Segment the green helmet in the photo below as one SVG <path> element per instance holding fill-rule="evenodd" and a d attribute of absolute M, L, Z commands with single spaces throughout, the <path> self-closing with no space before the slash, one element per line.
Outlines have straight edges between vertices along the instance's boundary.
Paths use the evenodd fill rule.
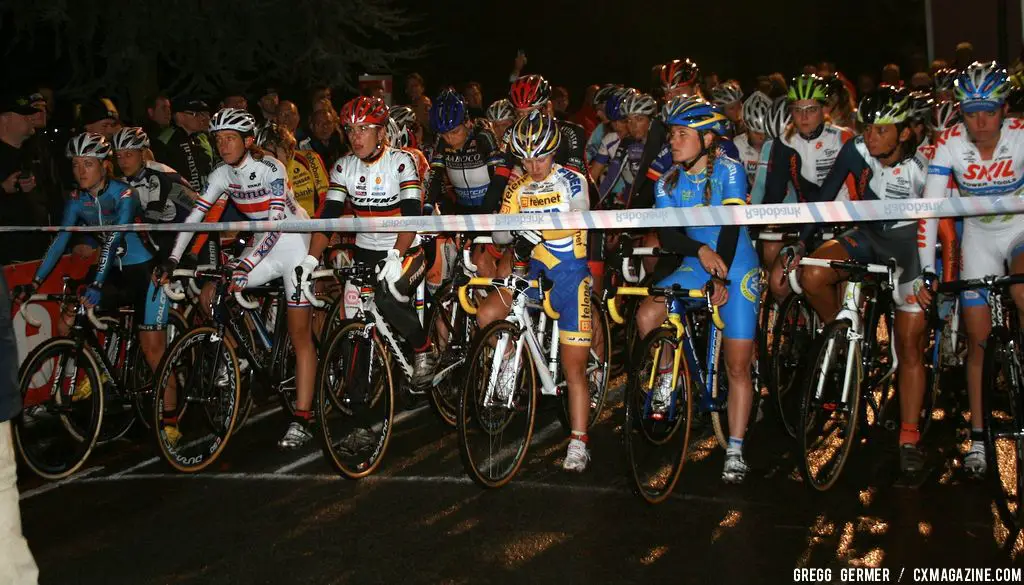
<path fill-rule="evenodd" d="M 803 74 L 792 79 L 789 86 L 787 96 L 787 101 L 792 102 L 803 100 L 814 100 L 824 103 L 827 99 L 829 94 L 826 81 L 816 74 Z"/>

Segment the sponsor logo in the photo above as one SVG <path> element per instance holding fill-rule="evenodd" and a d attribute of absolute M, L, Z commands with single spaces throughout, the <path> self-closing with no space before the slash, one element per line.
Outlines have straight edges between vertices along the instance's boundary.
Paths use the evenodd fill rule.
<path fill-rule="evenodd" d="M 820 141 L 815 144 L 815 150 L 818 150 L 822 149 L 823 145 L 824 144 Z"/>
<path fill-rule="evenodd" d="M 254 172 L 252 172 L 249 177 L 250 182 L 251 181 L 254 181 L 256 178 L 256 173 Z"/>
<path fill-rule="evenodd" d="M 404 163 L 402 164 L 400 164 L 398 168 L 398 172 L 400 173 L 404 171 L 405 167 Z M 378 184 L 379 182 L 379 176 L 378 178 Z"/>
<path fill-rule="evenodd" d="M 747 219 L 775 219 L 787 217 L 798 217 L 802 216 L 800 207 L 796 204 L 779 204 L 756 207 L 745 207 L 743 210 Z"/>
<path fill-rule="evenodd" d="M 962 177 L 964 179 L 976 179 L 980 181 L 989 180 L 993 180 L 999 178 L 1013 178 L 1015 175 L 1012 166 L 1012 160 L 1008 159 L 989 164 L 972 164 L 968 165 Z"/>
<path fill-rule="evenodd" d="M 748 271 L 743 277 L 741 281 L 741 291 L 743 295 L 749 302 L 754 303 L 760 298 L 761 287 L 760 270 L 758 266 Z"/>

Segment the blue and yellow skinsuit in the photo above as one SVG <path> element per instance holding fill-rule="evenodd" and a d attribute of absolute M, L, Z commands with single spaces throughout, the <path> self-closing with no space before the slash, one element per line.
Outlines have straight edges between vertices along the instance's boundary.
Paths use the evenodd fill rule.
<path fill-rule="evenodd" d="M 590 297 L 592 281 L 587 260 L 586 230 L 547 230 L 542 233 L 544 241 L 534 247 L 529 265 L 528 277 L 534 279 L 542 272 L 555 283 L 550 293 L 551 305 L 559 314 L 558 324 L 561 345 L 590 346 L 592 334 Z M 555 163 L 548 177 L 541 181 L 533 181 L 527 173 L 509 184 L 504 194 L 500 213 L 547 213 L 589 209 L 588 181 L 580 174 Z M 532 289 L 528 292 L 535 300 L 539 299 L 540 291 Z"/>
<path fill-rule="evenodd" d="M 720 310 L 726 325 L 724 337 L 736 339 L 753 339 L 755 335 L 760 293 L 760 270 L 758 257 L 745 227 L 740 227 L 736 236 L 735 251 L 730 263 L 727 253 L 723 253 L 723 228 L 719 226 L 670 228 L 684 230 L 687 237 L 709 247 L 719 253 L 728 264 L 728 300 Z M 747 182 L 742 164 L 721 154 L 711 162 L 711 201 L 705 201 L 707 169 L 690 173 L 678 165 L 658 180 L 655 191 L 655 208 L 680 207 L 684 208 L 714 205 L 745 204 Z M 701 289 L 711 277 L 703 268 L 696 253 L 685 257 L 675 272 L 658 283 L 658 287 L 668 287 L 676 284 L 685 289 Z M 661 244 L 671 251 L 671 246 L 663 235 Z"/>

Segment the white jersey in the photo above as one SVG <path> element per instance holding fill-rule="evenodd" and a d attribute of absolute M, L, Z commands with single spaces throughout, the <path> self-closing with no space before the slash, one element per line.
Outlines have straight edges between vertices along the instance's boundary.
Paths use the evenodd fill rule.
<path fill-rule="evenodd" d="M 761 152 L 761 148 L 755 148 L 749 143 L 749 134 L 745 133 L 736 137 L 733 142 L 738 151 L 739 161 L 743 164 L 746 174 L 748 186 L 748 190 L 752 188 L 758 168 L 760 164 Z"/>
<path fill-rule="evenodd" d="M 222 164 L 210 173 L 205 189 L 185 221 L 189 223 L 199 222 L 220 199 L 227 196 L 250 221 L 279 221 L 289 219 L 309 219 L 305 211 L 296 203 L 283 163 L 266 154 L 258 161 L 247 152 L 238 166 Z M 255 235 L 251 252 L 241 259 L 239 268 L 249 271 L 271 251 L 281 236 L 281 232 L 266 232 Z M 179 259 L 194 234 L 182 233 L 178 237 L 170 258 Z"/>
<path fill-rule="evenodd" d="M 599 145 L 597 154 L 591 162 L 607 166 L 612 158 L 614 158 L 621 142 L 619 135 L 615 132 L 607 132 L 602 138 Z"/>
<path fill-rule="evenodd" d="M 414 201 L 422 207 L 423 193 L 415 159 L 407 152 L 386 146 L 379 156 L 371 162 L 366 162 L 353 155 L 345 156 L 335 163 L 330 174 L 330 183 L 326 199 L 343 204 L 349 202 L 357 217 L 401 216 L 403 202 Z M 398 237 L 398 233 L 374 232 L 359 232 L 356 236 L 356 246 L 365 250 L 386 251 L 393 249 Z M 413 241 L 412 246 L 420 245 L 418 234 Z"/>

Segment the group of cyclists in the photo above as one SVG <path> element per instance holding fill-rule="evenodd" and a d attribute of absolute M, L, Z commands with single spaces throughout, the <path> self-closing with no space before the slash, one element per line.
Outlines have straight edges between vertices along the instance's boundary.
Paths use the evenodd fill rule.
<path fill-rule="evenodd" d="M 66 206 L 62 225 L 113 225 L 137 222 L 192 223 L 215 220 L 227 206 L 252 221 L 357 217 L 563 212 L 621 208 L 681 208 L 722 205 L 1014 195 L 1024 182 L 1024 123 L 1008 116 L 1006 101 L 1015 83 L 1000 64 L 975 62 L 961 71 L 939 70 L 930 93 L 885 84 L 859 99 L 853 128 L 832 121 L 843 80 L 804 73 L 791 79 L 786 95 L 773 99 L 759 90 L 747 94 L 732 80 L 704 92 L 699 65 L 686 58 L 657 66 L 660 96 L 617 85 L 604 85 L 592 98 L 600 125 L 588 136 L 580 125 L 554 117 L 549 81 L 537 74 L 515 78 L 506 97 L 489 105 L 483 118 L 473 119 L 462 96 L 451 88 L 440 92 L 429 110 L 429 145 L 410 107 L 388 107 L 379 97 L 361 96 L 346 103 L 339 114 L 350 152 L 325 169 L 329 182 L 314 209 L 297 203 L 293 173 L 294 137 L 278 126 L 260 126 L 247 110 L 221 108 L 208 124 L 220 161 L 198 193 L 174 170 L 154 160 L 149 138 L 141 128 L 124 127 L 110 138 L 90 132 L 76 136 L 66 145 L 77 185 Z M 751 375 L 762 299 L 779 302 L 791 293 L 785 274 L 803 257 L 895 263 L 900 267 L 894 340 L 898 361 L 900 473 L 913 475 L 925 472 L 918 420 L 925 389 L 925 312 L 935 298 L 937 239 L 943 234 L 943 258 L 951 258 L 957 242 L 938 221 L 896 220 L 858 224 L 823 244 L 819 225 L 804 226 L 794 239 L 760 242 L 746 226 L 663 227 L 633 237 L 672 255 L 644 261 L 650 284 L 661 287 L 704 288 L 722 313 L 730 431 L 722 479 L 741 483 L 749 471 L 742 449 L 755 391 Z M 156 371 L 167 348 L 165 328 L 171 303 L 162 290 L 180 262 L 198 248 L 201 264 L 223 264 L 232 292 L 282 279 L 287 308 L 287 329 L 295 354 L 296 408 L 278 447 L 296 450 L 311 441 L 317 356 L 310 300 L 303 293 L 335 234 L 266 232 L 252 235 L 241 252 L 226 261 L 210 246 L 192 245 L 194 232 L 148 234 L 112 232 L 99 240 L 99 266 L 80 298 L 86 307 L 134 304 L 145 361 Z M 579 473 L 589 466 L 587 360 L 595 333 L 591 292 L 605 287 L 605 254 L 619 234 L 569 229 L 476 234 L 470 257 L 480 276 L 543 275 L 554 283 L 548 294 L 558 317 L 560 360 L 569 395 L 570 436 L 562 468 Z M 454 276 L 444 237 L 425 245 L 417 233 L 358 232 L 351 261 L 377 268 L 375 299 L 383 317 L 408 343 L 413 355 L 412 385 L 431 385 L 436 366 L 429 338 L 408 299 L 424 278 L 432 291 Z M 1024 272 L 1024 218 L 1009 216 L 967 218 L 962 224 L 962 278 Z M 962 462 L 967 472 L 979 477 L 987 473 L 981 411 L 982 348 L 990 328 L 989 307 L 977 293 L 962 298 L 968 345 L 966 384 L 970 400 L 972 443 Z M 833 268 L 809 265 L 799 275 L 804 294 L 824 324 L 837 315 L 844 273 Z M 635 311 L 636 329 L 641 338 L 661 326 L 668 314 L 664 297 L 647 297 Z M 28 299 L 54 268 L 72 236 L 64 231 L 55 239 L 31 284 L 17 287 L 17 299 Z M 480 299 L 476 318 L 480 328 L 509 314 L 510 292 L 499 290 Z M 654 416 L 667 407 L 672 388 L 671 363 L 659 363 L 651 404 Z M 172 383 L 164 391 L 159 432 L 173 444 L 179 408 Z M 1014 290 L 1013 298 L 1024 311 L 1024 290 Z"/>

